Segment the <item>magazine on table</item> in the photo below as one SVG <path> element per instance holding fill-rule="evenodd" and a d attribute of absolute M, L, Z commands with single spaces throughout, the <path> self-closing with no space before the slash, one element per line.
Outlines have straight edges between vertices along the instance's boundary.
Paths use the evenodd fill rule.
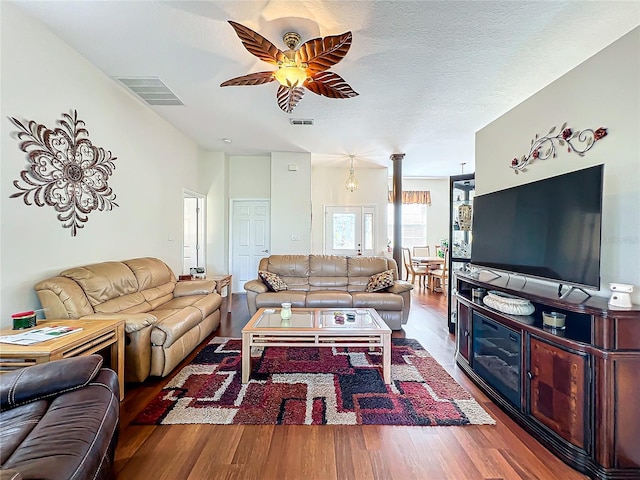
<path fill-rule="evenodd" d="M 21 333 L 14 334 L 10 335 L 0 336 L 0 343 L 7 343 L 17 345 L 31 345 L 71 334 L 82 330 L 82 327 L 62 326 L 54 326 L 50 327 L 43 327 Z"/>

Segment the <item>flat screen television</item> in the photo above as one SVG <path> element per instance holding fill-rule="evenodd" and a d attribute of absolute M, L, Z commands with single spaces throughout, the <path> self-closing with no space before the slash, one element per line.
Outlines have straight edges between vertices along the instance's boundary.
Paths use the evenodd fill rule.
<path fill-rule="evenodd" d="M 603 181 L 603 164 L 588 168 L 475 197 L 473 203 L 471 265 L 555 281 L 559 283 L 596 289 L 600 289 L 600 266 Z"/>

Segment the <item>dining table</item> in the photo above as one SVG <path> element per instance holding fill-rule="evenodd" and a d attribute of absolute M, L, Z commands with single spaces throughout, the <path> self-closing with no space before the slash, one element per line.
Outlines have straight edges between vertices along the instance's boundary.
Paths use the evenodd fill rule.
<path fill-rule="evenodd" d="M 436 256 L 429 256 L 425 257 L 419 256 L 417 257 L 412 257 L 413 262 L 416 262 L 417 264 L 426 266 L 428 273 L 428 282 L 429 288 L 433 291 L 435 291 L 435 288 L 432 284 L 432 272 L 437 271 L 444 268 L 445 258 L 440 257 Z"/>
<path fill-rule="evenodd" d="M 424 265 L 427 265 L 428 268 L 433 268 L 438 267 L 443 268 L 444 266 L 445 259 L 441 257 L 434 256 L 430 256 L 424 257 L 419 256 L 417 257 L 412 257 L 412 260 L 417 263 Z"/>

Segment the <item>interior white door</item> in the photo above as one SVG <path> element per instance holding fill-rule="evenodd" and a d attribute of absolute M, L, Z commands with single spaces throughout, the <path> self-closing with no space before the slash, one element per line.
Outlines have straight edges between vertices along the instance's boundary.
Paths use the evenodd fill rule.
<path fill-rule="evenodd" d="M 331 255 L 365 255 L 370 256 L 375 254 L 375 240 L 376 236 L 375 207 L 371 206 L 325 206 L 325 238 L 324 253 Z"/>
<path fill-rule="evenodd" d="M 232 209 L 231 270 L 233 281 L 232 292 L 243 292 L 244 283 L 257 277 L 258 267 L 260 259 L 269 255 L 270 249 L 270 202 L 266 200 L 234 200 Z"/>

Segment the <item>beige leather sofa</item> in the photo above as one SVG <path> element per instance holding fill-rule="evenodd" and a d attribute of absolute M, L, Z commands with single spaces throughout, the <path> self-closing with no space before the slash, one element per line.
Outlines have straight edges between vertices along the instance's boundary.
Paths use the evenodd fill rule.
<path fill-rule="evenodd" d="M 414 286 L 399 279 L 396 261 L 382 257 L 318 255 L 273 255 L 260 260 L 258 269 L 278 275 L 287 284 L 288 290 L 273 291 L 259 278 L 248 282 L 244 285 L 250 315 L 256 314 L 257 309 L 265 307 L 278 307 L 284 302 L 291 302 L 292 307 L 325 308 L 375 308 L 392 330 L 398 330 L 407 322 L 410 306 L 410 292 Z M 365 292 L 370 276 L 386 271 L 393 270 L 394 285 L 382 291 Z"/>
<path fill-rule="evenodd" d="M 65 270 L 58 276 L 39 282 L 35 287 L 47 319 L 100 319 L 121 318 L 125 320 L 126 343 L 125 348 L 125 381 L 142 382 L 149 376 L 166 376 L 200 343 L 217 328 L 220 322 L 221 296 L 214 291 L 215 282 L 210 280 L 177 281 L 171 269 L 161 260 L 154 258 L 138 258 L 121 262 L 113 261 L 78 267 Z"/>

